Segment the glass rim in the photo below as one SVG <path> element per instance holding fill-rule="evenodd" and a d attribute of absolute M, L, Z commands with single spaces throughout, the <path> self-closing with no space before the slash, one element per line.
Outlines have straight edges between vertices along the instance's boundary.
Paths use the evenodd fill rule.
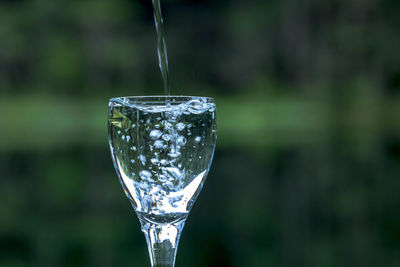
<path fill-rule="evenodd" d="M 129 101 L 136 102 L 151 102 L 158 103 L 163 102 L 169 99 L 170 100 L 175 103 L 184 102 L 193 99 L 202 99 L 207 101 L 208 102 L 215 102 L 214 98 L 213 97 L 201 96 L 196 96 L 174 95 L 149 95 L 147 96 L 128 96 L 114 97 L 109 99 L 109 102 L 117 101 L 118 102 L 122 102 L 120 101 L 127 102 L 125 101 L 131 102 Z"/>

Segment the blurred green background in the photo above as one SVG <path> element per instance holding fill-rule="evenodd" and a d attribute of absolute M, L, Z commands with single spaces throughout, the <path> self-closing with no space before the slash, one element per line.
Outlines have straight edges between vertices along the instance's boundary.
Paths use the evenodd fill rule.
<path fill-rule="evenodd" d="M 181 239 L 176 266 L 255 266 L 322 266 L 326 267 L 357 266 L 400 266 L 400 52 L 400 1 L 392 0 L 274 0 L 162 0 L 172 82 L 172 93 L 182 95 L 203 95 L 216 97 L 218 113 L 218 143 L 210 175 L 189 217 Z M 150 266 L 145 241 L 136 216 L 122 190 L 112 164 L 107 141 L 107 104 L 110 97 L 128 95 L 153 95 L 164 93 L 156 55 L 156 37 L 150 0 L 1 0 L 0 5 L 0 266 Z"/>

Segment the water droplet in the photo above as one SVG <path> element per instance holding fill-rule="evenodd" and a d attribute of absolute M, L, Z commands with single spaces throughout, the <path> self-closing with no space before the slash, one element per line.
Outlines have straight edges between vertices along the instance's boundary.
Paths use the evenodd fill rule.
<path fill-rule="evenodd" d="M 158 139 L 162 134 L 163 133 L 159 130 L 152 130 L 150 133 L 150 137 L 154 140 Z"/>
<path fill-rule="evenodd" d="M 200 142 L 202 138 L 199 136 L 198 135 L 195 139 L 196 142 Z"/>
<path fill-rule="evenodd" d="M 182 131 L 185 127 L 186 125 L 184 123 L 180 122 L 181 123 L 176 124 L 176 128 L 178 131 Z"/>

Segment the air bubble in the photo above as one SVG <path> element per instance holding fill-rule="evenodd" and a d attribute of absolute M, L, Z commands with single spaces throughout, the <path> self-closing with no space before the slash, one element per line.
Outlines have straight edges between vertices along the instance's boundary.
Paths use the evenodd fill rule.
<path fill-rule="evenodd" d="M 173 158 L 175 158 L 179 156 L 180 154 L 181 156 L 181 153 L 177 151 L 173 151 L 173 152 L 168 153 L 169 156 Z"/>
<path fill-rule="evenodd" d="M 186 144 L 186 138 L 182 136 L 180 136 L 178 137 L 176 142 L 177 146 L 182 146 Z"/>
<path fill-rule="evenodd" d="M 150 137 L 154 140 L 159 138 L 160 136 L 161 138 L 162 132 L 159 130 L 152 130 L 150 133 Z"/>
<path fill-rule="evenodd" d="M 172 128 L 172 124 L 169 122 L 165 120 L 161 122 L 163 123 L 162 124 L 166 127 L 165 128 L 169 129 Z"/>
<path fill-rule="evenodd" d="M 148 170 L 144 170 L 140 172 L 139 175 L 141 178 L 141 179 L 145 180 L 149 180 L 151 177 L 151 172 L 147 171 Z"/>
<path fill-rule="evenodd" d="M 182 173 L 178 168 L 174 167 L 167 167 L 163 168 L 163 174 L 167 177 L 169 181 L 179 180 L 183 175 Z"/>
<path fill-rule="evenodd" d="M 164 143 L 162 140 L 156 140 L 154 143 L 154 147 L 158 149 L 161 149 L 163 147 Z"/>
<path fill-rule="evenodd" d="M 166 141 L 167 141 L 171 140 L 172 136 L 169 134 L 164 134 L 163 136 L 162 134 L 162 139 Z"/>
<path fill-rule="evenodd" d="M 180 109 L 176 109 L 172 111 L 172 113 L 174 117 L 178 117 L 182 115 L 182 111 Z"/>
<path fill-rule="evenodd" d="M 146 157 L 143 155 L 139 155 L 139 158 L 143 165 L 145 165 L 146 161 Z"/>
<path fill-rule="evenodd" d="M 176 128 L 178 131 L 182 131 L 185 127 L 186 125 L 184 123 L 180 122 L 181 123 L 176 124 Z"/>

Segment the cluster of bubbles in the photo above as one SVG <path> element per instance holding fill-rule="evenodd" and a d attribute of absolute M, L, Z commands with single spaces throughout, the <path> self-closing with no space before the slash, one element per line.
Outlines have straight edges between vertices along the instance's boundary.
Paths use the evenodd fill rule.
<path fill-rule="evenodd" d="M 147 141 L 139 140 L 145 147 L 130 146 L 130 150 L 136 155 L 137 159 L 130 159 L 131 164 L 140 163 L 140 171 L 131 173 L 131 176 L 139 176 L 142 182 L 143 187 L 157 184 L 162 185 L 163 189 L 174 190 L 180 190 L 184 185 L 185 170 L 180 162 L 181 150 L 187 143 L 186 137 L 190 137 L 192 124 L 186 122 L 181 118 L 193 115 L 199 115 L 207 111 L 214 111 L 215 107 L 214 103 L 206 103 L 198 99 L 194 99 L 187 102 L 177 105 L 170 104 L 157 106 L 156 105 L 136 107 L 139 111 L 140 117 L 137 123 L 130 123 L 130 129 L 124 129 L 135 132 L 138 130 L 139 134 L 138 139 L 144 139 Z M 122 140 L 128 143 L 132 141 L 129 135 L 123 135 Z M 193 140 L 199 144 L 202 140 L 202 136 L 196 136 Z"/>
<path fill-rule="evenodd" d="M 180 190 L 184 184 L 185 169 L 181 168 L 182 164 L 180 163 L 181 149 L 185 146 L 187 141 L 183 132 L 185 129 L 190 131 L 191 124 L 187 124 L 179 121 L 180 114 L 179 110 L 171 111 L 164 112 L 163 117 L 156 117 L 156 123 L 150 120 L 146 124 L 151 126 L 146 131 L 146 137 L 147 141 L 144 153 L 151 156 L 148 164 L 142 163 L 142 167 L 146 167 L 139 172 L 139 176 L 146 186 L 149 182 L 156 190 L 160 185 L 163 189 L 174 190 Z M 166 190 L 157 190 L 161 193 Z M 143 156 L 142 153 L 139 157 Z M 149 114 L 144 114 L 145 116 Z"/>
<path fill-rule="evenodd" d="M 142 198 L 153 198 L 145 202 L 151 203 L 153 211 L 166 205 L 164 204 L 160 205 L 159 201 L 168 198 L 168 205 L 175 207 L 181 200 L 183 195 L 174 197 L 169 195 L 171 191 L 175 192 L 184 190 L 187 183 L 186 179 L 192 170 L 185 168 L 189 166 L 185 161 L 192 161 L 192 158 L 185 158 L 182 154 L 190 139 L 191 145 L 196 144 L 201 145 L 204 137 L 192 135 L 192 128 L 204 126 L 192 121 L 205 112 L 211 112 L 214 117 L 215 104 L 194 99 L 182 104 L 175 104 L 140 106 L 134 106 L 137 110 L 129 120 L 129 124 L 120 122 L 121 128 L 125 133 L 122 137 L 119 129 L 117 133 L 124 145 L 125 149 L 120 148 L 121 158 L 125 158 L 129 172 L 126 172 L 135 183 L 136 187 L 140 190 L 140 194 Z M 131 151 L 126 154 L 127 149 Z M 129 158 L 125 157 L 129 154 Z"/>

